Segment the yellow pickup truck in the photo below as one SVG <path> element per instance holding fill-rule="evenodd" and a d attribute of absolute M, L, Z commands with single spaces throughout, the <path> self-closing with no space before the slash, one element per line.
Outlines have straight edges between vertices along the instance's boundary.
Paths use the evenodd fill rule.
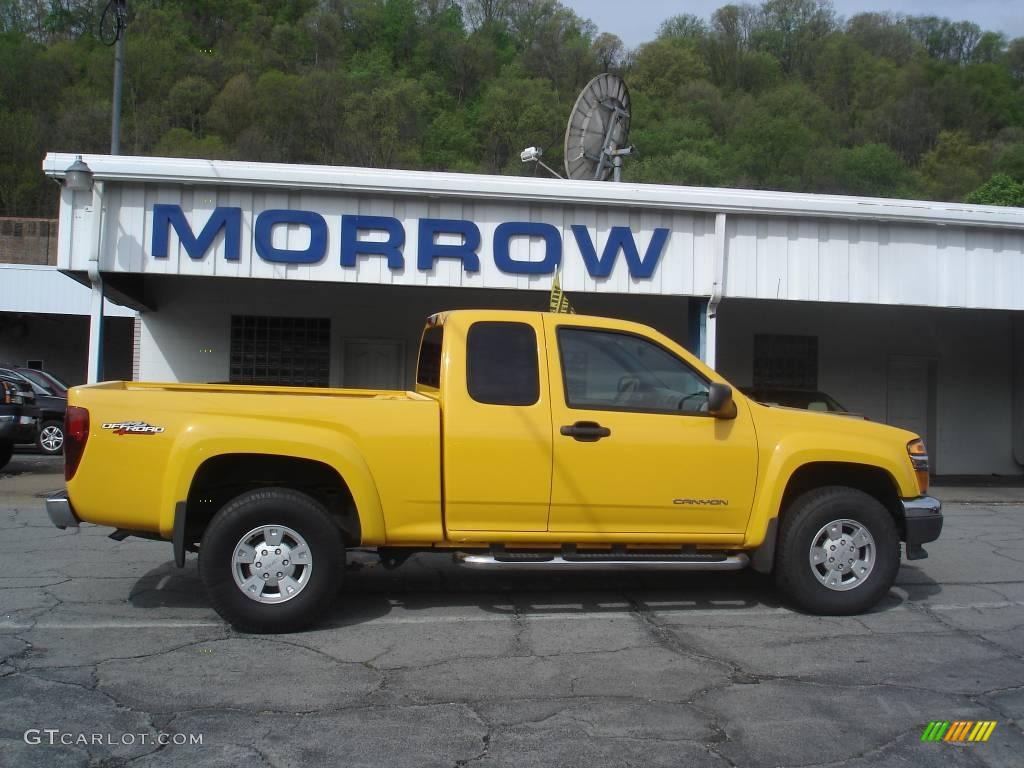
<path fill-rule="evenodd" d="M 136 536 L 170 540 L 179 567 L 193 550 L 210 601 L 223 618 L 245 632 L 285 632 L 306 627 L 324 614 L 341 584 L 347 549 L 375 549 L 386 567 L 398 566 L 412 553 L 450 551 L 463 565 L 486 568 L 573 569 L 733 570 L 749 566 L 770 574 L 796 606 L 817 614 L 851 614 L 869 609 L 889 590 L 899 568 L 903 540 L 910 560 L 927 556 L 921 545 L 939 537 L 942 525 L 941 504 L 927 495 L 928 460 L 922 440 L 912 433 L 862 420 L 758 404 L 735 391 L 714 371 L 658 331 L 630 322 L 569 314 L 465 309 L 431 316 L 422 335 L 415 391 L 393 391 L 113 382 L 71 389 L 66 421 L 66 490 L 45 502 L 51 519 L 60 529 L 86 521 L 115 528 L 114 539 Z"/>

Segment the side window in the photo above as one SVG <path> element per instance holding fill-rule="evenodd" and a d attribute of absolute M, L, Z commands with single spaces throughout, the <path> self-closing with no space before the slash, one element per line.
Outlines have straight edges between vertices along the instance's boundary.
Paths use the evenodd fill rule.
<path fill-rule="evenodd" d="M 467 342 L 467 385 L 470 396 L 478 403 L 515 406 L 533 405 L 539 399 L 539 381 L 538 344 L 535 330 L 527 324 L 511 322 L 477 322 L 470 327 Z"/>
<path fill-rule="evenodd" d="M 443 336 L 443 326 L 432 326 L 425 331 L 422 338 L 417 369 L 417 384 L 428 386 L 436 389 L 440 389 L 440 378 Z"/>
<path fill-rule="evenodd" d="M 557 331 L 567 405 L 572 408 L 696 414 L 706 412 L 709 387 L 708 382 L 683 361 L 660 346 L 646 339 L 631 334 L 562 327 Z"/>

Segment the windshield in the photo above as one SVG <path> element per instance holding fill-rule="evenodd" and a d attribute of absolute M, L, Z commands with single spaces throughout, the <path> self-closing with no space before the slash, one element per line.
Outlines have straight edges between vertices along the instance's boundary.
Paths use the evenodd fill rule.
<path fill-rule="evenodd" d="M 66 396 L 67 386 L 56 377 L 47 373 L 33 369 L 18 369 L 18 373 L 25 378 L 29 380 L 39 387 L 45 390 L 47 394 L 61 397 Z"/>

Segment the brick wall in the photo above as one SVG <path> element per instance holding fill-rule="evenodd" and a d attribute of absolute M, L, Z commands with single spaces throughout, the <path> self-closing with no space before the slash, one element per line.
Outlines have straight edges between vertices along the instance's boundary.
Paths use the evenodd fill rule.
<path fill-rule="evenodd" d="M 57 261 L 57 220 L 0 217 L 0 263 L 56 266 Z"/>

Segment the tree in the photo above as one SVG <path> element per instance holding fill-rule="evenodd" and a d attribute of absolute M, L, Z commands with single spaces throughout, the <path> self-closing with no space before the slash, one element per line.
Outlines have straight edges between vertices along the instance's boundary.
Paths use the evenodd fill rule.
<path fill-rule="evenodd" d="M 728 138 L 728 150 L 733 162 L 738 182 L 758 188 L 800 189 L 814 176 L 814 169 L 810 160 L 816 152 L 834 143 L 834 128 L 832 115 L 819 98 L 803 85 L 794 84 L 785 86 L 770 92 L 755 100 L 737 102 L 738 119 Z"/>
<path fill-rule="evenodd" d="M 661 23 L 658 30 L 657 38 L 666 38 L 699 41 L 705 38 L 708 33 L 708 27 L 704 20 L 692 14 L 682 14 L 668 18 Z"/>
<path fill-rule="evenodd" d="M 481 98 L 477 120 L 478 139 L 483 151 L 483 168 L 489 173 L 516 170 L 521 166 L 517 155 L 523 147 L 534 145 L 548 149 L 549 164 L 560 162 L 562 136 L 566 111 L 559 108 L 558 97 L 552 85 L 543 79 L 529 78 L 517 67 L 508 67 L 487 88 Z"/>
<path fill-rule="evenodd" d="M 990 153 L 989 147 L 972 142 L 969 135 L 962 132 L 943 131 L 939 136 L 936 146 L 923 157 L 918 170 L 924 190 L 929 199 L 949 201 L 962 199 L 970 191 L 980 186 L 987 173 Z"/>
<path fill-rule="evenodd" d="M 862 13 L 852 16 L 847 22 L 845 30 L 848 38 L 874 57 L 887 58 L 899 64 L 905 64 L 913 55 L 917 45 L 907 24 L 900 18 L 890 13 Z"/>
<path fill-rule="evenodd" d="M 782 64 L 784 71 L 810 74 L 819 44 L 838 28 L 838 22 L 830 0 L 767 0 L 761 5 L 752 37 L 752 43 L 756 49 L 769 52 Z"/>
<path fill-rule="evenodd" d="M 907 197 L 914 193 L 913 180 L 909 170 L 898 155 L 885 144 L 866 144 L 856 147 L 844 148 L 828 153 L 822 158 L 820 179 L 816 185 L 820 191 L 876 197 Z"/>
<path fill-rule="evenodd" d="M 679 88 L 687 83 L 707 77 L 708 70 L 700 55 L 688 41 L 677 39 L 659 39 L 643 45 L 638 54 L 631 72 L 631 79 L 636 88 L 645 92 L 648 96 L 669 102 L 677 100 Z"/>
<path fill-rule="evenodd" d="M 601 33 L 594 40 L 591 47 L 591 52 L 602 71 L 609 72 L 616 71 L 623 65 L 625 58 L 625 48 L 622 40 L 618 36 L 608 33 Z"/>
<path fill-rule="evenodd" d="M 1024 208 L 1024 183 L 1018 181 L 1005 174 L 995 174 L 988 181 L 967 195 L 966 202 L 976 204 L 1019 207 Z"/>
<path fill-rule="evenodd" d="M 1011 74 L 1018 84 L 1024 83 L 1024 37 L 1014 39 L 1008 44 L 1006 55 L 1006 64 Z"/>

